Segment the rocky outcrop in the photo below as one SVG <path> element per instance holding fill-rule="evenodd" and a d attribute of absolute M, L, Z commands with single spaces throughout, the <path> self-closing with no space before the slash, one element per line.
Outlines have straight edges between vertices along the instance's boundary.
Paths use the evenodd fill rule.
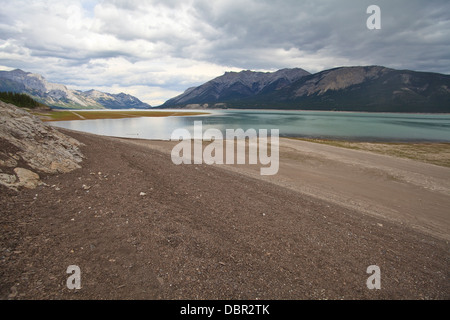
<path fill-rule="evenodd" d="M 56 129 L 43 123 L 40 119 L 13 105 L 0 102 L 0 184 L 12 189 L 17 190 L 23 187 L 28 188 L 34 188 L 41 183 L 39 178 L 39 174 L 50 173 L 65 173 L 81 167 L 80 166 L 83 156 L 79 148 L 82 144 L 74 139 L 63 134 Z"/>

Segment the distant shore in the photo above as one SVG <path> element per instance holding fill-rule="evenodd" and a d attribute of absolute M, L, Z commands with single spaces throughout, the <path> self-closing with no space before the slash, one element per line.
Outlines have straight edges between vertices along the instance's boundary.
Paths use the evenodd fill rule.
<path fill-rule="evenodd" d="M 409 114 L 414 115 L 450 115 L 450 113 L 413 113 L 379 112 L 355 111 L 318 110 L 276 109 L 250 109 L 228 108 L 216 109 L 212 108 L 196 109 L 177 109 L 171 108 L 169 112 L 162 108 L 153 108 L 155 109 L 143 110 L 74 110 L 62 110 L 58 109 L 52 110 L 30 110 L 31 113 L 37 116 L 43 121 L 47 122 L 52 121 L 94 120 L 97 119 L 118 119 L 138 117 L 159 117 L 182 116 L 188 116 L 207 115 L 211 113 L 207 111 L 221 111 L 226 110 L 241 111 L 251 111 L 304 112 L 316 112 L 351 113 L 380 114 L 388 114 L 405 115 Z"/>
<path fill-rule="evenodd" d="M 238 110 L 247 111 L 285 111 L 290 112 L 288 111 L 297 112 L 295 111 L 302 112 L 322 112 L 345 113 L 356 113 L 379 114 L 396 114 L 400 115 L 405 114 L 428 115 L 450 115 L 450 113 L 434 113 L 412 112 L 384 112 L 376 111 L 372 112 L 368 111 L 358 111 L 336 110 L 325 110 L 303 109 L 283 109 L 269 108 L 265 109 L 249 108 L 231 108 L 233 107 L 225 108 L 181 108 L 171 107 L 169 108 L 153 107 L 153 109 L 162 110 L 168 109 L 173 110 L 179 109 L 180 110 L 186 110 L 205 111 L 209 110 L 216 111 L 227 110 L 240 111 Z"/>
<path fill-rule="evenodd" d="M 207 115 L 207 112 L 201 112 L 181 111 L 177 112 L 171 111 L 143 110 L 63 110 L 65 111 L 57 110 L 53 110 L 51 111 L 31 111 L 31 113 L 39 117 L 43 121 L 63 121 L 84 120 L 107 119 L 116 119 L 142 117 L 159 117 L 182 116 Z"/>

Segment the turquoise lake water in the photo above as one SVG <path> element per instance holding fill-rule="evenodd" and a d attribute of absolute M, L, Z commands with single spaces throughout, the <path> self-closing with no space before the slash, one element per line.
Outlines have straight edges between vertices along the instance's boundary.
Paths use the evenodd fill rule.
<path fill-rule="evenodd" d="M 225 134 L 225 129 L 268 129 L 279 129 L 280 136 L 289 137 L 322 138 L 327 139 L 340 139 L 360 141 L 433 141 L 450 142 L 450 114 L 403 114 L 305 111 L 241 110 L 207 110 L 212 114 L 199 116 L 167 117 L 150 117 L 119 119 L 112 119 L 52 122 L 54 126 L 102 135 L 131 138 L 169 140 L 173 131 L 180 128 L 186 128 L 193 134 L 194 121 L 202 121 L 203 131 L 210 128 L 220 129 Z"/>

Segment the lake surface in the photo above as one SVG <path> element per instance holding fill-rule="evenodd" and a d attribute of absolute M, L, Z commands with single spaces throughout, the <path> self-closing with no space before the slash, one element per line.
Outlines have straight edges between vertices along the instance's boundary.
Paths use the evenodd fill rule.
<path fill-rule="evenodd" d="M 319 138 L 330 139 L 341 139 L 359 141 L 431 141 L 450 142 L 450 114 L 400 114 L 378 113 L 334 112 L 307 111 L 239 110 L 207 110 L 212 114 L 197 116 L 165 117 L 150 117 L 119 119 L 112 119 L 52 122 L 54 126 L 102 135 L 119 137 L 164 140 L 170 140 L 173 130 L 186 127 L 193 135 L 194 121 L 202 121 L 203 131 L 210 128 L 220 129 L 224 135 L 226 129 L 268 129 L 279 129 L 280 136 L 289 137 Z M 206 111 L 204 110 L 187 110 L 191 111 Z"/>

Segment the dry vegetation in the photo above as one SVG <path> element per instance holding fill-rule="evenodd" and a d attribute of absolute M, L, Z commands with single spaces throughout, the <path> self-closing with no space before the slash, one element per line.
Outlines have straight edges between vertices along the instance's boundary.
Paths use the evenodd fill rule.
<path fill-rule="evenodd" d="M 157 111 L 128 111 L 130 110 L 122 111 L 111 111 L 62 111 L 40 112 L 31 112 L 35 115 L 39 117 L 44 121 L 59 121 L 82 120 L 105 119 L 116 119 L 138 117 L 159 117 L 180 116 L 184 116 L 203 115 L 208 113 L 196 112 L 189 112 Z"/>
<path fill-rule="evenodd" d="M 341 147 L 358 150 L 363 150 L 398 157 L 411 159 L 427 163 L 429 163 L 441 166 L 450 167 L 450 143 L 389 143 L 367 142 L 354 142 L 334 140 L 310 139 L 299 139 L 301 140 Z"/>

